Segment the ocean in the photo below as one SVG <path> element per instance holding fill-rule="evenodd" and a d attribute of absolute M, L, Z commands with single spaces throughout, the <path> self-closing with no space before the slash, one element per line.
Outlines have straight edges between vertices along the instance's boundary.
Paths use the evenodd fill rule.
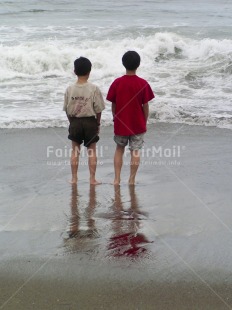
<path fill-rule="evenodd" d="M 136 1 L 126 0 L 122 1 L 46 0 L 41 1 L 27 0 L 0 0 L 0 128 L 67 127 L 66 117 L 62 109 L 64 92 L 67 86 L 74 82 L 76 78 L 73 72 L 73 61 L 80 56 L 88 57 L 93 65 L 90 81 L 97 84 L 105 97 L 110 85 L 115 78 L 125 73 L 120 58 L 128 50 L 136 50 L 141 56 L 141 65 L 137 73 L 140 77 L 147 79 L 157 97 L 150 103 L 150 123 L 162 122 L 212 126 L 232 129 L 232 1 L 214 0 L 188 1 L 180 0 Z M 102 113 L 103 125 L 112 124 L 110 103 L 106 101 L 106 110 Z"/>

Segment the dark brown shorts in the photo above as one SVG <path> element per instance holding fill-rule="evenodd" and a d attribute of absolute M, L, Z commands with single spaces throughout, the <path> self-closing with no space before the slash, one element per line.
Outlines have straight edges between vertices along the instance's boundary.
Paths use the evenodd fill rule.
<path fill-rule="evenodd" d="M 84 141 L 84 146 L 88 147 L 90 144 L 98 142 L 99 138 L 98 133 L 98 128 L 97 121 L 95 117 L 83 117 L 79 118 L 74 117 L 70 118 L 69 134 L 68 138 L 73 141 L 81 145 Z"/>

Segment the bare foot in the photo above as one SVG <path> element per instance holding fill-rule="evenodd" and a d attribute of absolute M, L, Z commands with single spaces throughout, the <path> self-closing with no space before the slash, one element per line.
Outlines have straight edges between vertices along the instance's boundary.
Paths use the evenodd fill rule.
<path fill-rule="evenodd" d="M 101 182 L 100 182 L 94 179 L 95 180 L 90 180 L 90 184 L 93 185 L 99 185 L 103 183 Z"/>
<path fill-rule="evenodd" d="M 116 180 L 116 179 L 111 183 L 114 185 L 120 185 L 120 180 Z"/>
<path fill-rule="evenodd" d="M 74 178 L 70 181 L 68 182 L 71 184 L 77 184 L 78 179 Z"/>
<path fill-rule="evenodd" d="M 128 182 L 129 185 L 135 185 L 135 179 L 131 178 L 130 178 Z"/>

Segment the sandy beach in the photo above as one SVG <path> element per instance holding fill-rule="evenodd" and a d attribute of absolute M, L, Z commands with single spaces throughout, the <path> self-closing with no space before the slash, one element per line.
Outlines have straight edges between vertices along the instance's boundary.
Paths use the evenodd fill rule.
<path fill-rule="evenodd" d="M 1 192 L 0 217 L 0 309 L 12 310 L 41 309 L 177 309 L 232 309 L 232 196 L 231 192 L 232 176 L 232 131 L 219 128 L 160 123 L 149 126 L 135 188 L 127 185 L 129 166 L 129 154 L 126 153 L 122 175 L 121 187 L 114 187 L 111 183 L 113 179 L 113 155 L 115 146 L 112 138 L 113 127 L 105 127 L 101 129 L 101 138 L 98 145 L 98 164 L 97 177 L 103 184 L 95 187 L 89 185 L 86 155 L 82 153 L 79 170 L 79 181 L 77 186 L 73 186 L 68 183 L 70 179 L 69 153 L 70 143 L 67 138 L 67 128 L 31 129 L 1 129 L 0 168 Z"/>

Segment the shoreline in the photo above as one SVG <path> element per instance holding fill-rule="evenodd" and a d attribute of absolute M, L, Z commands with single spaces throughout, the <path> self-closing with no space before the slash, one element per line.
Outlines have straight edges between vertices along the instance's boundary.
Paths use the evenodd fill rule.
<path fill-rule="evenodd" d="M 207 123 L 207 124 L 198 123 L 194 123 L 188 122 L 190 123 L 176 122 L 172 122 L 158 121 L 154 119 L 152 121 L 148 123 L 147 128 L 148 126 L 148 129 L 153 127 L 154 126 L 159 126 L 157 127 L 164 126 L 184 126 L 208 128 L 216 129 L 221 130 L 227 130 L 232 131 L 232 126 L 231 128 L 227 127 L 218 127 L 217 124 L 211 124 Z M 63 126 L 55 126 L 53 123 L 53 126 L 45 127 L 0 127 L 0 131 L 9 130 L 36 130 L 57 129 L 63 129 L 68 128 L 68 123 L 67 119 L 60 120 L 61 121 L 59 122 L 63 124 Z M 113 128 L 113 122 L 107 123 L 103 120 L 101 127 L 101 129 L 104 128 Z M 53 120 L 58 124 L 59 120 Z M 12 123 L 8 123 L 9 126 Z M 27 122 L 31 122 L 33 121 L 29 121 Z M 38 123 L 42 123 L 42 121 Z"/>

